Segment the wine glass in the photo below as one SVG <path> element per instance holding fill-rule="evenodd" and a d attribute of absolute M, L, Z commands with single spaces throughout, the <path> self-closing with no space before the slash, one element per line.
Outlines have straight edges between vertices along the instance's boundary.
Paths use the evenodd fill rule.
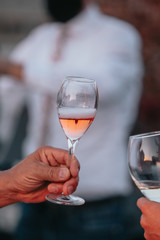
<path fill-rule="evenodd" d="M 130 135 L 129 141 L 128 154 L 129 154 L 128 158 L 129 170 L 132 178 L 136 185 L 140 190 L 143 194 L 144 196 L 153 201 L 160 202 L 160 131 L 157 131 L 153 132 L 142 134 L 131 136 Z"/>
<path fill-rule="evenodd" d="M 72 77 L 66 77 L 61 86 L 57 96 L 57 108 L 59 120 L 62 128 L 66 136 L 68 143 L 68 156 L 70 160 L 74 155 L 76 144 L 87 130 L 93 121 L 95 117 L 96 113 L 98 98 L 98 93 L 97 86 L 95 81 L 90 79 L 80 77 L 76 77 L 70 76 Z M 46 198 L 51 202 L 66 205 L 81 205 L 85 203 L 84 199 L 72 195 L 66 196 L 62 194 L 57 196 L 53 194 L 49 194 Z"/>

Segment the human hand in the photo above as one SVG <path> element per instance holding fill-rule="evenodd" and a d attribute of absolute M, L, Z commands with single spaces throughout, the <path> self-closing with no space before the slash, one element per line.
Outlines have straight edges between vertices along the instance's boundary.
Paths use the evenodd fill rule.
<path fill-rule="evenodd" d="M 19 81 L 23 81 L 24 76 L 23 75 L 23 66 L 22 64 L 11 61 L 6 61 L 8 60 L 2 59 L 0 57 L 0 75 L 3 75 L 4 74 L 14 78 L 15 79 L 17 79 Z"/>
<path fill-rule="evenodd" d="M 16 165 L 12 168 L 8 170 L 1 172 L 0 180 L 2 176 L 2 181 L 0 181 L 5 187 L 4 195 L 6 193 L 5 204 L 0 200 L 0 206 L 7 205 L 14 202 L 18 202 L 35 203 L 45 201 L 45 197 L 48 193 L 52 193 L 57 194 L 62 192 L 66 195 L 71 194 L 76 188 L 78 184 L 78 175 L 80 166 L 76 158 L 73 158 L 67 168 L 68 162 L 68 152 L 64 150 L 52 148 L 53 147 L 42 147 L 27 157 L 22 161 Z M 0 183 L 0 194 L 1 192 L 2 186 Z"/>
<path fill-rule="evenodd" d="M 139 199 L 138 198 L 137 205 L 140 209 L 142 212 L 140 223 L 144 230 L 144 236 L 146 240 L 159 240 L 160 238 L 160 203 L 159 203 L 152 201 L 149 200 L 143 197 Z"/>
<path fill-rule="evenodd" d="M 8 61 L 5 60 L 0 58 L 0 76 L 2 74 L 6 74 L 8 66 Z"/>

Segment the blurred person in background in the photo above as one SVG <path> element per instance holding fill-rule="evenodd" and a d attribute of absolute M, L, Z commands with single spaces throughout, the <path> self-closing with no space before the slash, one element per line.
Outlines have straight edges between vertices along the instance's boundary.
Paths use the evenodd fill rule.
<path fill-rule="evenodd" d="M 96 80 L 99 92 L 99 104 L 96 117 L 92 125 L 77 147 L 76 155 L 81 163 L 80 181 L 76 194 L 83 197 L 86 201 L 85 206 L 74 207 L 51 205 L 47 203 L 32 205 L 24 205 L 22 217 L 16 233 L 16 240 L 35 239 L 43 240 L 68 238 L 73 239 L 107 239 L 111 240 L 118 239 L 122 240 L 143 239 L 143 233 L 138 226 L 140 213 L 136 209 L 136 197 L 132 183 L 128 173 L 127 160 L 127 147 L 128 137 L 136 120 L 142 90 L 143 68 L 141 38 L 135 28 L 128 23 L 110 16 L 103 14 L 100 8 L 102 1 L 68 0 L 46 0 L 45 2 L 51 21 L 40 26 L 33 30 L 27 38 L 16 47 L 8 61 L 0 60 L 0 72 L 2 76 L 0 82 L 4 95 L 7 88 L 25 88 L 24 95 L 12 112 L 14 116 L 18 105 L 27 100 L 29 120 L 27 127 L 27 134 L 23 146 L 24 157 L 32 152 L 42 144 L 63 148 L 67 148 L 67 142 L 58 120 L 56 109 L 56 96 L 61 83 L 65 76 L 77 76 L 89 78 Z M 8 112 L 7 107 L 3 110 Z"/>
<path fill-rule="evenodd" d="M 144 229 L 144 236 L 146 240 L 159 240 L 160 238 L 160 203 L 148 200 L 148 199 L 143 197 L 139 199 L 138 198 L 137 205 L 140 209 L 142 212 L 141 220 L 140 221 L 141 225 Z"/>

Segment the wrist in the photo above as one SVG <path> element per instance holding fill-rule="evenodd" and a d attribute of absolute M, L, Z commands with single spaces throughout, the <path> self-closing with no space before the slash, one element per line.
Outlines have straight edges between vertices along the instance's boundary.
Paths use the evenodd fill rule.
<path fill-rule="evenodd" d="M 6 170 L 4 171 L 0 171 L 0 207 L 3 207 L 13 203 L 16 203 L 17 201 L 16 197 L 16 193 L 13 191 L 12 186 L 12 182 L 10 176 L 10 170 Z"/>

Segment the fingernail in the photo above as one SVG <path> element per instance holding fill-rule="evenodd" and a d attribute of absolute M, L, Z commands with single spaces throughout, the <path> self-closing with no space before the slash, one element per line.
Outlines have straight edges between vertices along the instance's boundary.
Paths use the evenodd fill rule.
<path fill-rule="evenodd" d="M 59 172 L 59 178 L 63 179 L 67 177 L 68 173 L 68 169 L 66 168 L 61 168 Z"/>
<path fill-rule="evenodd" d="M 73 186 L 69 186 L 68 189 L 68 194 L 70 194 L 74 191 L 74 187 Z"/>

